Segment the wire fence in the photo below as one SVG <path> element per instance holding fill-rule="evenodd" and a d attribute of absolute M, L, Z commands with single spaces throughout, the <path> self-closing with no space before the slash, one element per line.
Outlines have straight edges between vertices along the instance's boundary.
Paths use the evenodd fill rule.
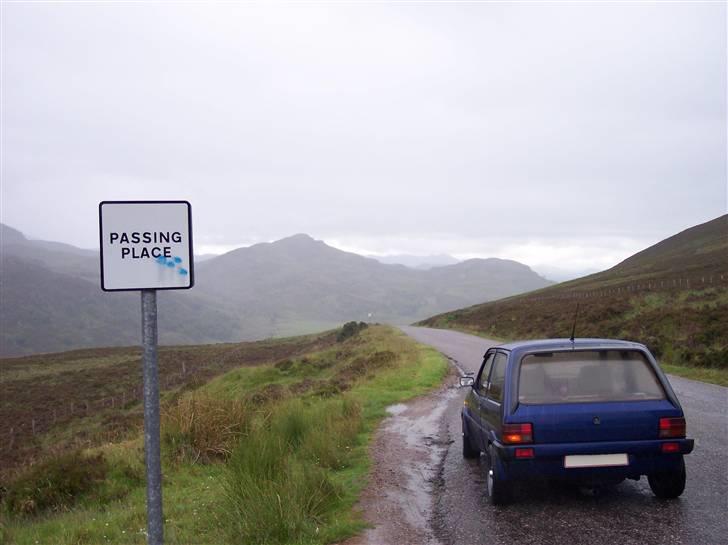
<path fill-rule="evenodd" d="M 710 287 L 728 286 L 728 272 L 707 275 L 693 276 L 694 277 L 685 276 L 673 278 L 656 280 L 646 280 L 642 282 L 634 282 L 619 284 L 615 281 L 615 286 L 593 290 L 586 290 L 576 287 L 571 290 L 561 291 L 555 294 L 545 295 L 534 295 L 528 299 L 535 301 L 541 301 L 557 299 L 583 299 L 625 295 L 629 295 L 640 292 L 651 291 L 655 292 L 662 291 L 678 291 L 702 289 Z"/>

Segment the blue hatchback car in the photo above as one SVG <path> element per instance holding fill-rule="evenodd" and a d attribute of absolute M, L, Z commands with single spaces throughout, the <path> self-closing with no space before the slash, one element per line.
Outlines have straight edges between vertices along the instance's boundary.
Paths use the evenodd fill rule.
<path fill-rule="evenodd" d="M 647 348 L 639 343 L 601 339 L 552 339 L 510 343 L 489 349 L 477 375 L 460 378 L 461 386 L 471 386 L 462 411 L 463 456 L 476 459 L 483 451 L 489 459 L 488 488 L 490 501 L 494 504 L 506 503 L 511 497 L 514 482 L 538 479 L 576 481 L 591 486 L 647 476 L 652 491 L 660 498 L 676 498 L 684 491 L 686 476 L 683 456 L 693 451 L 693 439 L 687 439 L 684 412 L 666 377 Z"/>

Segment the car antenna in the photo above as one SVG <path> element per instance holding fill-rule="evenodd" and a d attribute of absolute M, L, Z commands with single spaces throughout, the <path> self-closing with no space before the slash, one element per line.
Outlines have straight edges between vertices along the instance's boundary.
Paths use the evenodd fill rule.
<path fill-rule="evenodd" d="M 574 343 L 575 335 L 575 331 L 577 320 L 579 307 L 579 303 L 578 302 L 576 308 L 575 312 L 573 325 L 570 340 L 573 344 Z"/>

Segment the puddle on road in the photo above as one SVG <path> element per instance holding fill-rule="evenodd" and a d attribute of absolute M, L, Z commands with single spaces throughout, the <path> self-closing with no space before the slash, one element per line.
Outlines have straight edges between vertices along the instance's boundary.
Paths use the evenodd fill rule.
<path fill-rule="evenodd" d="M 408 409 L 407 405 L 403 404 L 396 404 L 390 406 L 386 408 L 387 413 L 394 416 L 398 415 L 402 413 Z"/>

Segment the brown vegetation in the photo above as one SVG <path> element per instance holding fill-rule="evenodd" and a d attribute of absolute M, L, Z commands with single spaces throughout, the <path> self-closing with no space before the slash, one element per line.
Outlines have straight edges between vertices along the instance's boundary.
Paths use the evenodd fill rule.
<path fill-rule="evenodd" d="M 5 479 L 20 467 L 34 462 L 40 452 L 62 452 L 120 438 L 141 424 L 141 349 L 130 347 L 80 350 L 60 353 L 0 359 L 0 386 L 3 392 L 0 404 L 0 479 Z M 257 342 L 179 347 L 161 347 L 159 353 L 160 383 L 163 391 L 179 391 L 193 388 L 238 366 L 252 366 L 296 356 L 335 344 L 336 332 L 326 334 Z"/>

